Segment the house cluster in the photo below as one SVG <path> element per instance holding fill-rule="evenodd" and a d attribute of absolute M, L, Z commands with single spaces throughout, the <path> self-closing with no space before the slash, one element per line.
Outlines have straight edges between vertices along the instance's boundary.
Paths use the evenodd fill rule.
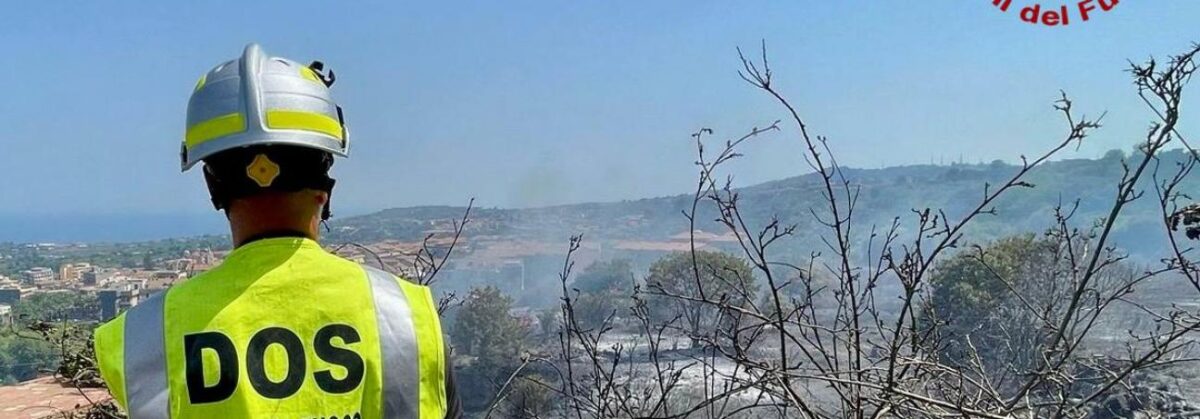
<path fill-rule="evenodd" d="M 178 283 L 219 263 L 222 253 L 207 249 L 185 251 L 182 257 L 158 262 L 151 268 L 118 268 L 97 266 L 83 262 L 63 263 L 56 268 L 48 267 L 35 267 L 21 271 L 14 277 L 0 275 L 0 319 L 7 319 L 14 305 L 20 301 L 40 293 L 65 292 L 87 293 L 96 295 L 100 305 L 99 317 L 103 320 L 113 318 L 123 310 L 135 305 L 144 298 Z"/>

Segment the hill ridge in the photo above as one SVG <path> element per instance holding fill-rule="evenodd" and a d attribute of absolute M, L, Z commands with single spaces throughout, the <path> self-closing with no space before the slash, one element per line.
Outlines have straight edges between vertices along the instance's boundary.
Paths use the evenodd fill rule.
<path fill-rule="evenodd" d="M 690 206 L 692 196 L 685 193 L 665 196 L 523 208 L 474 208 L 467 234 L 506 237 L 513 239 L 564 239 L 571 234 L 582 233 L 595 240 L 664 240 L 687 229 L 681 210 Z M 842 168 L 846 177 L 862 191 L 857 205 L 859 226 L 889 224 L 894 217 L 910 217 L 911 210 L 927 207 L 944 210 L 952 217 L 958 217 L 979 203 L 985 184 L 1003 182 L 1021 167 L 996 160 L 990 163 L 956 163 L 948 165 L 915 164 L 880 168 Z M 981 218 L 968 233 L 969 240 L 984 241 L 1008 234 L 1042 231 L 1052 223 L 1051 211 L 1057 203 L 1081 202 L 1075 220 L 1081 227 L 1108 213 L 1113 189 L 1121 176 L 1120 159 L 1125 153 L 1113 151 L 1098 159 L 1079 158 L 1050 161 L 1032 171 L 1026 179 L 1036 187 L 1014 189 L 995 204 L 997 215 Z M 821 192 L 816 173 L 808 173 L 736 188 L 742 199 L 741 211 L 754 223 L 760 223 L 777 214 L 783 222 L 796 224 L 803 236 L 821 228 L 814 223 L 808 208 L 819 208 Z M 388 209 L 335 221 L 330 241 L 419 240 L 432 224 L 462 217 L 463 206 L 437 205 Z M 1154 249 L 1140 247 L 1157 239 L 1146 230 L 1161 232 L 1161 216 L 1156 205 L 1147 205 L 1152 192 L 1130 206 L 1116 232 L 1117 244 L 1149 258 Z M 1181 149 L 1161 153 L 1161 166 L 1166 167 L 1185 158 Z M 714 220 L 712 208 L 705 208 L 700 220 Z M 701 229 L 710 231 L 720 227 L 701 223 Z M 802 238 L 809 246 L 817 242 Z"/>

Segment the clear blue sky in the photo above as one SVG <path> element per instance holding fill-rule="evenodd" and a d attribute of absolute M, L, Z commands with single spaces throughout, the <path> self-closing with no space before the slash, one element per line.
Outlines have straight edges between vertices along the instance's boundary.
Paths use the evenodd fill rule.
<path fill-rule="evenodd" d="M 271 2 L 26 2 L 0 13 L 0 39 L 3 44 L 0 113 L 0 176 L 4 178 L 0 213 L 203 213 L 210 210 L 199 172 L 179 173 L 177 156 L 187 98 L 198 75 L 220 62 L 237 56 L 246 42 L 259 42 L 271 53 L 299 60 L 324 59 L 339 75 L 334 95 L 343 103 L 354 139 L 351 159 L 338 162 L 336 203 L 357 212 L 396 206 L 464 203 L 473 195 L 481 205 L 507 207 L 659 196 L 687 191 L 693 181 L 691 131 L 707 126 L 728 137 L 784 116 L 780 108 L 737 78 L 736 45 L 753 49 L 766 38 L 779 88 L 797 104 L 816 132 L 829 137 L 843 164 L 860 167 L 951 161 L 1015 160 L 1019 154 L 1040 151 L 1063 134 L 1060 118 L 1049 107 L 1061 88 L 1076 98 L 1081 113 L 1110 112 L 1107 126 L 1071 157 L 1095 157 L 1112 148 L 1129 149 L 1149 121 L 1125 74 L 1126 60 L 1177 52 L 1200 39 L 1200 2 L 1188 0 L 1124 1 L 1112 12 L 1059 28 L 1034 27 L 993 9 L 988 0 L 709 2 L 681 1 L 433 2 L 429 5 L 324 1 Z M 792 130 L 752 144 L 737 170 L 739 183 L 748 184 L 800 174 L 805 168 Z M 1184 131 L 1195 131 L 1194 112 L 1185 120 Z M 1041 0 L 1043 4 L 1075 3 L 1067 0 Z"/>

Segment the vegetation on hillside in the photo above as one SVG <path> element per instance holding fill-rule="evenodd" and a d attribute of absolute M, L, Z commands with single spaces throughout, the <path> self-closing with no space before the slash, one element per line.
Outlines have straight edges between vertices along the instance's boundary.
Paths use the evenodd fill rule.
<path fill-rule="evenodd" d="M 529 209 L 476 209 L 466 235 L 497 235 L 513 239 L 560 237 L 583 233 L 592 240 L 625 239 L 663 240 L 688 230 L 687 221 L 678 215 L 692 204 L 688 194 L 666 197 L 607 203 L 593 203 Z M 983 241 L 1041 229 L 1053 220 L 1053 210 L 1060 204 L 1078 204 L 1075 220 L 1081 224 L 1105 216 L 1106 205 L 1113 195 L 1112 178 L 1122 176 L 1121 160 L 1130 153 L 1116 149 L 1097 159 L 1067 159 L 1044 162 L 1022 177 L 1034 188 L 1023 188 L 998 198 L 993 207 L 994 213 L 979 219 L 968 228 L 971 237 Z M 865 225 L 889 226 L 894 218 L 920 208 L 939 208 L 952 218 L 963 216 L 979 198 L 981 185 L 1000 183 L 1022 169 L 1019 164 L 995 161 L 988 163 L 958 163 L 947 165 L 918 165 L 873 169 L 840 168 L 842 175 L 858 190 L 856 216 Z M 816 173 L 736 189 L 745 208 L 745 222 L 762 225 L 777 216 L 781 223 L 795 225 L 798 231 L 819 231 L 822 227 L 809 216 L 809 209 L 821 205 L 821 180 Z M 460 217 L 464 208 L 450 207 L 395 208 L 372 214 L 336 220 L 327 240 L 333 242 L 354 241 L 366 243 L 385 239 L 420 241 L 433 225 Z M 1131 204 L 1112 233 L 1138 259 L 1155 260 L 1167 250 L 1157 229 L 1160 216 L 1155 203 L 1145 200 Z M 1166 170 L 1188 161 L 1191 157 L 1184 148 L 1159 151 L 1154 166 Z M 824 247 L 816 234 L 806 234 L 784 244 L 789 252 L 801 254 Z M 700 207 L 697 228 L 707 231 L 721 231 L 714 208 Z M 1189 177 L 1179 187 L 1186 189 L 1200 188 L 1200 182 Z M 1153 188 L 1150 177 L 1139 179 L 1138 188 Z M 866 241 L 854 243 L 864 247 Z"/>

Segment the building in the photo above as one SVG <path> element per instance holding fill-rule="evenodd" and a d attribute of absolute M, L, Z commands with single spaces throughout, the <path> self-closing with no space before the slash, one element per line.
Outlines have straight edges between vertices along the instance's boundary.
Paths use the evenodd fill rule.
<path fill-rule="evenodd" d="M 210 269 L 217 264 L 220 260 L 211 249 L 200 249 L 196 250 L 185 250 L 181 258 L 163 261 L 161 266 L 168 270 L 182 271 L 190 275 Z"/>
<path fill-rule="evenodd" d="M 45 267 L 35 267 L 21 272 L 22 282 L 26 284 L 33 284 L 41 282 L 53 281 L 55 277 L 52 269 Z"/>
<path fill-rule="evenodd" d="M 116 288 L 101 290 L 97 292 L 97 297 L 99 301 L 102 321 L 106 321 L 116 317 L 120 313 L 138 304 L 141 298 L 141 292 L 140 283 L 125 283 Z"/>
<path fill-rule="evenodd" d="M 162 290 L 187 279 L 187 275 L 185 272 L 173 270 L 162 270 L 160 271 L 155 271 L 150 274 L 145 286 L 147 290 L 152 291 Z"/>
<path fill-rule="evenodd" d="M 12 287 L 10 288 L 0 288 L 0 304 L 10 305 L 14 305 L 21 300 L 23 292 L 21 288 Z"/>
<path fill-rule="evenodd" d="M 66 263 L 61 265 L 59 271 L 59 279 L 64 282 L 75 282 L 80 281 L 83 273 L 91 269 L 93 267 L 88 263 Z"/>
<path fill-rule="evenodd" d="M 83 284 L 87 286 L 95 286 L 99 284 L 99 269 L 96 267 L 91 267 L 91 268 L 81 273 L 80 279 Z"/>
<path fill-rule="evenodd" d="M 131 301 L 137 291 L 126 291 L 110 289 L 97 291 L 97 298 L 99 302 L 101 318 L 102 321 L 106 321 L 116 317 L 120 312 L 133 306 Z"/>
<path fill-rule="evenodd" d="M 178 259 L 173 259 L 162 262 L 162 266 L 169 270 L 184 271 L 191 271 L 195 263 L 192 259 L 184 258 Z"/>
<path fill-rule="evenodd" d="M 183 253 L 183 258 L 191 260 L 195 266 L 202 267 L 210 267 L 218 263 L 219 259 L 211 249 L 198 249 L 196 250 L 185 250 Z"/>

